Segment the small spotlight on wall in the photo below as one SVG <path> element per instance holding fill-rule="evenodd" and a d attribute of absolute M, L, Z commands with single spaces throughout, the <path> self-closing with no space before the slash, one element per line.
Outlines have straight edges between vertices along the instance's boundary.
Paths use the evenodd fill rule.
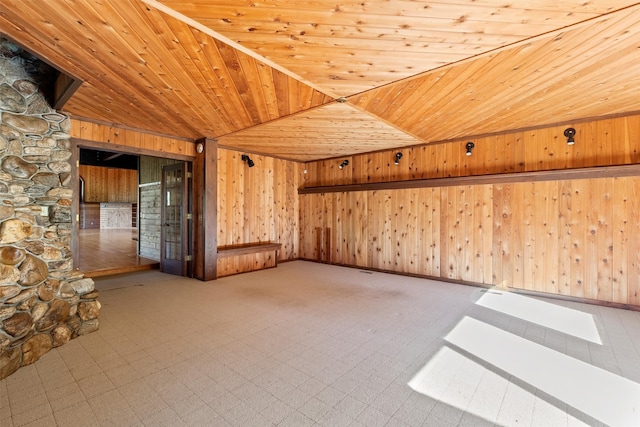
<path fill-rule="evenodd" d="M 473 142 L 468 142 L 465 147 L 466 149 L 466 156 L 471 156 L 472 154 L 472 150 L 473 150 L 475 146 Z"/>
<path fill-rule="evenodd" d="M 400 160 L 403 156 L 404 155 L 400 152 L 398 152 L 395 154 L 395 158 L 394 163 L 395 165 L 399 165 L 400 164 Z"/>
<path fill-rule="evenodd" d="M 564 136 L 567 137 L 567 145 L 572 145 L 575 143 L 575 139 L 574 139 L 576 132 L 577 131 L 573 128 L 568 128 L 564 130 Z"/>
<path fill-rule="evenodd" d="M 342 170 L 345 166 L 349 165 L 349 161 L 345 159 L 339 166 L 339 170 L 340 169 Z"/>
<path fill-rule="evenodd" d="M 248 167 L 252 167 L 256 164 L 250 158 L 248 155 L 242 155 L 241 158 L 242 161 L 247 163 Z"/>

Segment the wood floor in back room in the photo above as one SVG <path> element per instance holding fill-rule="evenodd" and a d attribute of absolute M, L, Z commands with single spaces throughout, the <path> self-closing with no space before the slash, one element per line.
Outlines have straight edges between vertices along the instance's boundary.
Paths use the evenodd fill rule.
<path fill-rule="evenodd" d="M 116 274 L 149 269 L 158 268 L 158 261 L 138 256 L 137 251 L 137 228 L 127 229 L 79 229 L 79 255 L 78 268 L 88 277 L 95 277 L 112 274 Z"/>

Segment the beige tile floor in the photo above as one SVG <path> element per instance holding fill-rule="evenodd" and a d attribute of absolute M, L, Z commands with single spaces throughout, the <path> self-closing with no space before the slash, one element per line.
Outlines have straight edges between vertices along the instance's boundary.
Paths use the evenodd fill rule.
<path fill-rule="evenodd" d="M 636 312 L 497 292 L 419 279 L 298 261 L 271 269 L 204 283 L 151 271 L 96 280 L 102 306 L 100 330 L 49 352 L 35 363 L 0 382 L 0 426 L 308 426 L 482 426 L 640 425 L 640 313 Z"/>

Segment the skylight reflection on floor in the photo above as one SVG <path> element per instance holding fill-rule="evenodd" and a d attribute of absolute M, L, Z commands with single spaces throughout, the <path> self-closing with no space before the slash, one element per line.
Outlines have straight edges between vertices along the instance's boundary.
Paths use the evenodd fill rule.
<path fill-rule="evenodd" d="M 603 345 L 592 314 L 586 313 L 510 292 L 488 291 L 475 303 L 477 304 L 508 315 L 579 338 L 601 345 Z"/>
<path fill-rule="evenodd" d="M 638 425 L 640 421 L 640 385 L 634 382 L 599 368 L 472 318 L 465 316 L 445 338 L 450 343 L 485 361 L 577 409 L 582 412 L 609 425 L 616 426 Z"/>

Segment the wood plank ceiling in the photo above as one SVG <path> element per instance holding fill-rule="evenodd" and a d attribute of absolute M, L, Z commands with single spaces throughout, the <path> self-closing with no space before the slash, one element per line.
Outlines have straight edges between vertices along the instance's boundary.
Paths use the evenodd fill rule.
<path fill-rule="evenodd" d="M 315 160 L 601 116 L 640 111 L 640 3 L 620 0 L 533 0 L 508 2 L 493 0 L 414 1 L 410 0 L 336 1 L 268 0 L 263 1 L 183 0 L 1 0 L 0 5 L 0 31 L 50 63 L 85 82 L 63 108 L 74 116 L 193 139 L 205 136 L 218 139 L 221 146 L 301 161 Z"/>

